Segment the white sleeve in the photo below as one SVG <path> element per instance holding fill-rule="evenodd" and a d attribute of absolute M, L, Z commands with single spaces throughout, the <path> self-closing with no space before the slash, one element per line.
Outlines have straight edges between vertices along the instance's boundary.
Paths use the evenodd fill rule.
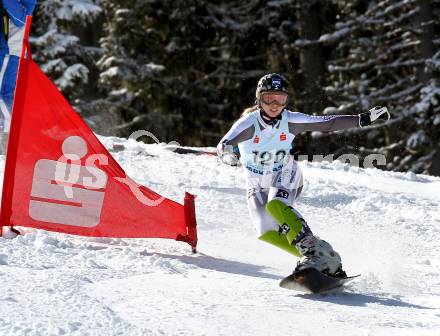
<path fill-rule="evenodd" d="M 313 131 L 328 132 L 341 130 L 359 127 L 359 115 L 336 115 L 320 116 L 308 115 L 303 113 L 297 112 L 290 112 L 289 110 L 288 115 L 289 131 L 295 135 L 305 131 Z"/>
<path fill-rule="evenodd" d="M 226 133 L 217 146 L 217 150 L 220 154 L 224 151 L 226 146 L 237 146 L 239 142 L 245 141 L 252 138 L 254 134 L 254 114 L 247 114 L 236 121 L 228 132 Z"/>
<path fill-rule="evenodd" d="M 320 116 L 310 115 L 299 112 L 289 112 L 288 115 L 288 122 L 291 123 L 311 123 L 324 122 L 332 119 L 338 116 L 333 115 L 325 116 Z"/>

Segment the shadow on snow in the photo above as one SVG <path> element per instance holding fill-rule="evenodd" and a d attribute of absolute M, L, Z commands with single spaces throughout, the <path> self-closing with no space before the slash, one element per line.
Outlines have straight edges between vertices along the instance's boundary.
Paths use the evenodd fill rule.
<path fill-rule="evenodd" d="M 377 295 L 357 293 L 341 292 L 340 293 L 322 294 L 299 294 L 295 296 L 297 297 L 307 299 L 315 301 L 319 301 L 348 306 L 356 306 L 363 307 L 368 305 L 366 304 L 378 304 L 383 306 L 396 307 L 410 308 L 419 309 L 435 309 L 435 308 L 418 305 L 406 302 L 398 298 L 390 298 Z"/>
<path fill-rule="evenodd" d="M 197 255 L 192 256 L 163 254 L 164 253 L 151 253 L 145 252 L 141 255 L 150 255 L 154 254 L 164 258 L 176 259 L 184 263 L 196 266 L 200 268 L 212 270 L 225 273 L 236 274 L 253 277 L 280 280 L 281 277 L 263 271 L 264 267 L 262 266 L 224 259 L 208 256 L 198 252 Z"/>

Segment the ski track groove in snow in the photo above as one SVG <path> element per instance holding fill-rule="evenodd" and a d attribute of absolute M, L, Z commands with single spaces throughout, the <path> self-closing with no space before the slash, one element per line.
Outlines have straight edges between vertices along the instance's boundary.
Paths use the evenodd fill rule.
<path fill-rule="evenodd" d="M 183 243 L 157 239 L 90 238 L 67 235 L 21 227 L 25 234 L 14 239 L 0 238 L 0 335 L 283 335 L 288 334 L 311 335 L 404 335 L 429 336 L 439 335 L 440 325 L 440 178 L 349 167 L 341 163 L 300 163 L 306 180 L 304 190 L 296 206 L 309 222 L 314 233 L 331 242 L 342 256 L 344 267 L 349 274 L 363 274 L 342 290 L 320 295 L 303 294 L 278 288 L 278 281 L 293 269 L 297 260 L 289 255 L 257 240 L 247 211 L 245 182 L 240 168 L 220 165 L 216 157 L 198 155 L 180 155 L 166 149 L 163 144 L 149 145 L 112 137 L 99 137 L 109 149 L 115 142 L 124 144 L 126 150 L 112 153 L 130 177 L 167 197 L 182 203 L 185 190 L 195 194 L 199 236 L 199 253 L 192 255 L 189 246 Z M 4 156 L 0 156 L 0 164 L 4 166 Z"/>

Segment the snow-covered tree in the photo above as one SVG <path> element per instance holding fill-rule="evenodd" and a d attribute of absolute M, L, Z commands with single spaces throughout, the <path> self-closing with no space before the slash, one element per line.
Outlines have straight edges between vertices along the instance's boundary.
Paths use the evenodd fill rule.
<path fill-rule="evenodd" d="M 438 141 L 439 135 L 434 124 L 439 111 L 438 88 L 438 76 L 433 75 L 438 63 L 438 40 L 439 22 L 434 19 L 439 16 L 439 1 L 411 0 L 407 1 L 386 0 L 382 1 L 352 1 L 339 3 L 338 20 L 332 33 L 322 35 L 317 39 L 300 42 L 305 46 L 317 43 L 334 48 L 327 63 L 326 94 L 331 103 L 323 112 L 328 113 L 354 113 L 365 111 L 376 105 L 387 105 L 393 116 L 393 120 L 382 127 L 371 128 L 358 131 L 359 141 L 344 148 L 366 146 L 362 149 L 366 154 L 379 151 L 388 157 L 388 169 L 409 170 L 416 172 L 428 172 L 430 164 L 429 160 L 434 154 L 434 146 Z"/>
<path fill-rule="evenodd" d="M 105 36 L 100 42 L 106 53 L 98 63 L 101 69 L 100 82 L 109 91 L 109 96 L 124 116 L 125 121 L 114 129 L 125 132 L 141 127 L 154 131 L 164 138 L 203 145 L 216 143 L 233 120 L 239 117 L 244 108 L 253 103 L 256 83 L 259 77 L 269 71 L 287 71 L 292 66 L 284 47 L 293 35 L 294 1 L 270 1 L 252 0 L 245 3 L 241 1 L 210 1 L 192 0 L 183 2 L 167 1 L 110 1 L 102 0 L 106 17 Z"/>
<path fill-rule="evenodd" d="M 98 0 L 45 0 L 38 1 L 34 16 L 33 32 L 31 40 L 33 46 L 36 50 L 34 57 L 44 72 L 49 75 L 59 89 L 68 96 L 71 101 L 76 98 L 84 99 L 84 95 L 88 93 L 86 88 L 90 88 L 90 73 L 94 65 L 94 60 L 101 51 L 93 45 L 87 45 L 84 36 L 85 31 L 90 28 L 102 11 Z"/>

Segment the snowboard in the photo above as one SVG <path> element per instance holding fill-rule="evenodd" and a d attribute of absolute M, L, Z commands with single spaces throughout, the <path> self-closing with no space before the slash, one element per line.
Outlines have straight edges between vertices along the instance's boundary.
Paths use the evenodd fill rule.
<path fill-rule="evenodd" d="M 333 277 L 325 274 L 313 268 L 308 268 L 297 271 L 280 281 L 280 287 L 284 288 L 303 292 L 314 293 L 318 293 L 328 291 L 337 288 L 341 287 L 348 282 L 360 276 L 360 275 L 351 276 L 342 278 Z"/>

